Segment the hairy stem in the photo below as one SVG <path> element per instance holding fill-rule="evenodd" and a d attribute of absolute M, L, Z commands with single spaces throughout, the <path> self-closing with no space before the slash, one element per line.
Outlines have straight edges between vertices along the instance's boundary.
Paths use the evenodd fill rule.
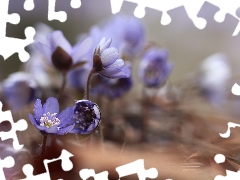
<path fill-rule="evenodd" d="M 47 137 L 47 135 L 43 135 L 42 144 L 41 157 L 41 159 L 44 159 L 46 147 Z"/>

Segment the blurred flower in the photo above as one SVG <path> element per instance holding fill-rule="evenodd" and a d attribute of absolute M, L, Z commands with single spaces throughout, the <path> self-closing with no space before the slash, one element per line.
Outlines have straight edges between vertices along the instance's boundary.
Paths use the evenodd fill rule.
<path fill-rule="evenodd" d="M 199 86 L 202 91 L 211 103 L 215 104 L 219 104 L 223 103 L 227 86 L 227 83 L 231 75 L 231 71 L 230 67 L 228 63 L 228 60 L 225 54 L 221 53 L 216 53 L 206 58 L 202 63 L 201 67 L 200 67 Z"/>
<path fill-rule="evenodd" d="M 72 120 L 76 123 L 76 125 L 74 129 L 70 132 L 73 133 L 88 134 L 92 132 L 93 130 L 97 128 L 100 123 L 101 117 L 101 115 L 99 107 L 94 103 L 88 100 L 79 100 L 75 102 L 77 103 L 76 104 L 74 108 L 74 115 Z"/>
<path fill-rule="evenodd" d="M 106 41 L 104 37 L 99 44 L 99 45 L 95 50 L 93 57 L 93 68 L 94 72 L 97 72 L 102 75 L 111 78 L 125 78 L 130 77 L 131 72 L 129 67 L 128 66 L 124 66 L 124 62 L 122 59 L 118 59 L 119 55 L 118 51 L 117 49 L 113 47 L 109 47 L 111 43 L 111 39 L 109 39 Z"/>
<path fill-rule="evenodd" d="M 55 77 L 56 71 L 50 66 L 45 62 L 47 60 L 40 58 L 43 56 L 42 55 L 34 46 L 34 44 L 30 44 L 28 47 L 28 48 L 30 52 L 30 59 L 23 65 L 25 70 L 26 71 L 30 73 L 32 77 L 36 80 L 41 87 L 48 87 L 54 83 L 57 84 L 57 80 L 58 81 Z M 47 35 L 53 32 L 53 29 L 47 25 L 43 23 L 38 23 L 35 25 L 36 35 L 35 33 L 34 39 L 37 43 L 37 41 L 44 43 L 42 44 L 48 44 Z M 55 81 L 51 81 L 51 78 L 55 79 L 53 80 Z"/>
<path fill-rule="evenodd" d="M 89 63 L 80 68 L 74 69 L 70 71 L 69 72 L 67 76 L 67 80 L 68 86 L 72 86 L 71 87 L 83 90 L 85 89 L 87 81 L 87 78 L 91 70 L 91 65 L 90 67 Z"/>
<path fill-rule="evenodd" d="M 38 98 L 39 98 L 40 94 L 40 90 L 37 84 L 30 74 L 23 72 L 18 72 L 11 74 L 8 78 L 3 81 L 2 86 L 2 92 L 7 102 L 10 106 L 12 110 L 19 110 L 32 102 Z"/>
<path fill-rule="evenodd" d="M 145 40 L 145 31 L 144 27 L 139 19 L 138 19 L 133 16 L 120 15 L 116 15 L 105 25 L 102 31 L 103 31 L 103 37 L 110 38 L 112 38 L 113 42 L 112 41 L 112 46 L 115 47 L 120 50 L 120 54 L 124 54 L 133 56 L 140 52 L 142 50 Z"/>
<path fill-rule="evenodd" d="M 41 100 L 37 99 L 34 106 L 34 116 L 31 114 L 29 114 L 29 118 L 33 125 L 43 133 L 50 133 L 57 134 L 61 135 L 66 134 L 73 129 L 75 124 L 70 122 L 74 114 L 73 107 L 68 107 L 60 113 L 59 112 L 59 105 L 58 100 L 52 97 L 49 97 L 46 101 L 46 102 L 42 107 Z"/>
<path fill-rule="evenodd" d="M 124 93 L 128 92 L 131 88 L 133 83 L 131 77 L 127 78 L 113 79 L 107 78 L 103 76 L 98 76 L 97 84 L 95 85 L 96 86 L 92 85 L 91 93 L 94 94 L 96 94 L 100 96 L 105 96 L 111 99 L 113 99 L 121 97 Z"/>
<path fill-rule="evenodd" d="M 65 74 L 74 66 L 75 66 L 79 63 L 83 63 L 85 61 L 84 57 L 89 51 L 91 47 L 92 41 L 90 37 L 86 38 L 82 41 L 78 43 L 73 47 L 70 44 L 64 36 L 62 32 L 60 31 L 55 31 L 51 33 L 50 33 L 47 38 L 47 43 L 38 42 L 34 45 L 50 63 L 56 68 Z"/>
<path fill-rule="evenodd" d="M 40 23 L 36 23 L 34 27 L 36 31 L 36 33 L 34 37 L 34 40 L 37 41 L 41 42 L 45 44 L 49 43 L 48 42 L 47 35 L 54 31 L 54 29 L 47 25 L 47 24 L 39 22 Z M 36 51 L 35 46 L 34 48 L 34 44 L 30 44 L 28 47 L 32 53 L 32 51 Z"/>
<path fill-rule="evenodd" d="M 115 79 L 107 78 L 103 76 L 99 75 L 100 76 L 96 76 L 93 80 L 91 91 L 92 94 L 94 94 L 102 96 L 102 95 L 107 97 L 108 98 L 113 99 L 121 97 L 124 94 L 130 90 L 133 84 L 133 81 L 131 76 L 127 78 L 123 78 Z M 131 67 L 130 62 L 125 65 L 128 66 L 130 69 Z"/>
<path fill-rule="evenodd" d="M 156 87 L 161 85 L 164 83 L 171 72 L 173 68 L 173 64 L 168 61 L 168 53 L 165 49 L 161 49 L 154 47 L 152 47 L 145 53 L 140 63 L 139 70 L 139 77 L 144 85 L 148 87 Z"/>

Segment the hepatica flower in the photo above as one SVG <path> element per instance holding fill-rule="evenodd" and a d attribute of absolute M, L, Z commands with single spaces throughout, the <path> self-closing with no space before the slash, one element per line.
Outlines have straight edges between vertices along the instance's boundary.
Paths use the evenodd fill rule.
<path fill-rule="evenodd" d="M 66 134 L 74 128 L 75 124 L 71 122 L 74 113 L 73 108 L 74 107 L 68 107 L 60 113 L 59 112 L 59 104 L 56 98 L 51 97 L 46 100 L 46 102 L 42 107 L 41 100 L 37 99 L 34 106 L 34 115 L 30 114 L 29 113 L 29 118 L 33 125 L 42 133 L 48 133 L 57 134 L 61 135 Z"/>
<path fill-rule="evenodd" d="M 31 103 L 38 98 L 39 98 L 40 94 L 40 90 L 36 82 L 31 76 L 30 74 L 23 72 L 19 72 L 11 74 L 7 79 L 3 80 L 2 87 L 2 92 L 6 100 L 6 101 L 13 111 L 14 110 L 19 110 L 27 105 Z"/>
<path fill-rule="evenodd" d="M 84 55 L 88 53 L 91 47 L 92 42 L 91 38 L 86 38 L 82 41 L 78 43 L 73 47 L 70 44 L 64 36 L 62 32 L 60 31 L 55 31 L 51 33 L 50 33 L 47 38 L 48 41 L 46 43 L 38 42 L 34 45 L 41 53 L 44 57 L 46 59 L 56 68 L 65 74 L 66 73 L 75 65 L 84 61 Z"/>
<path fill-rule="evenodd" d="M 109 78 L 125 78 L 129 77 L 131 73 L 129 67 L 124 65 L 124 61 L 121 59 L 119 59 L 119 53 L 117 49 L 113 47 L 109 47 L 111 43 L 111 39 L 109 39 L 106 41 L 104 37 L 99 44 L 99 45 L 95 50 L 93 57 L 93 72 L 96 72 L 100 74 Z"/>
<path fill-rule="evenodd" d="M 73 133 L 88 134 L 92 132 L 93 130 L 97 128 L 100 122 L 101 118 L 101 114 L 98 105 L 88 100 L 79 100 L 75 102 L 77 103 L 76 104 L 74 108 L 74 115 L 72 120 L 76 125 L 74 129 L 70 132 Z"/>
<path fill-rule="evenodd" d="M 155 47 L 153 47 L 146 52 L 142 59 L 140 63 L 139 72 L 139 77 L 144 85 L 148 87 L 155 87 L 159 86 L 166 81 L 167 78 L 171 72 L 173 67 L 173 64 L 168 61 L 168 53 L 167 51 L 163 49 L 159 49 Z"/>

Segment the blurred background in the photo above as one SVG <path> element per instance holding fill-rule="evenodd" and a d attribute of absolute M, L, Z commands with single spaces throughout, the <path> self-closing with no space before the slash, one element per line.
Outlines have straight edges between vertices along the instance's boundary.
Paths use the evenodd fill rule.
<path fill-rule="evenodd" d="M 232 37 L 233 32 L 238 23 L 237 19 L 230 15 L 227 15 L 223 23 L 216 22 L 213 18 L 214 14 L 218 11 L 218 7 L 205 2 L 204 7 L 200 10 L 199 15 L 207 20 L 207 26 L 202 30 L 197 29 L 187 15 L 183 6 L 169 11 L 172 20 L 170 24 L 165 26 L 160 24 L 161 12 L 147 8 L 145 17 L 141 19 L 145 26 L 148 39 L 154 41 L 161 46 L 167 48 L 170 53 L 170 58 L 175 64 L 175 68 L 171 78 L 174 81 L 181 79 L 185 76 L 185 74 L 199 67 L 199 65 L 203 59 L 212 54 L 219 52 L 224 52 L 228 57 L 234 73 L 238 72 L 240 52 L 238 51 L 240 35 Z M 90 27 L 112 16 L 110 1 L 108 0 L 81 0 L 82 4 L 80 8 L 76 9 L 71 8 L 70 4 L 70 0 L 58 0 L 55 7 L 56 11 L 64 10 L 67 14 L 67 18 L 66 22 L 62 23 L 56 20 L 48 21 L 47 17 L 48 7 L 48 0 L 34 0 L 35 4 L 35 8 L 31 11 L 25 11 L 23 7 L 24 0 L 10 1 L 9 13 L 18 13 L 22 19 L 18 25 L 7 24 L 7 36 L 11 37 L 24 38 L 24 29 L 28 26 L 33 26 L 38 22 L 43 22 L 55 29 L 62 30 L 67 39 L 73 44 L 76 42 L 76 37 L 81 33 L 86 33 L 89 31 Z M 2 57 L 0 58 L 2 79 L 4 78 L 11 72 L 16 70 L 20 63 L 16 54 L 14 55 L 4 62 Z M 125 14 L 132 15 L 137 4 L 124 1 L 120 12 Z"/>
<path fill-rule="evenodd" d="M 227 14 L 225 20 L 221 23 L 216 22 L 213 17 L 219 8 L 207 2 L 205 2 L 198 15 L 198 16 L 206 19 L 207 23 L 206 27 L 202 30 L 196 28 L 191 20 L 187 15 L 183 6 L 177 8 L 169 11 L 172 20 L 170 24 L 165 26 L 160 24 L 162 12 L 146 8 L 146 14 L 144 18 L 140 19 L 144 25 L 146 32 L 147 39 L 156 43 L 158 46 L 166 48 L 169 52 L 169 58 L 174 64 L 174 69 L 170 77 L 171 83 L 180 83 L 188 76 L 192 76 L 192 72 L 198 72 L 204 59 L 214 54 L 220 52 L 225 54 L 228 60 L 228 64 L 231 70 L 231 77 L 225 90 L 231 96 L 230 90 L 235 81 L 240 83 L 239 72 L 240 63 L 239 59 L 240 55 L 239 47 L 240 37 L 240 33 L 236 36 L 231 36 L 238 23 L 237 19 L 229 14 Z M 16 1 L 10 1 L 9 13 L 18 13 L 22 19 L 18 25 L 7 24 L 7 36 L 11 37 L 24 38 L 24 29 L 29 26 L 34 26 L 39 22 L 45 23 L 56 30 L 61 30 L 65 36 L 73 46 L 77 41 L 77 37 L 83 33 L 88 33 L 92 26 L 108 20 L 112 16 L 110 0 L 81 0 L 82 4 L 80 8 L 76 9 L 71 8 L 70 1 L 62 0 L 58 0 L 55 7 L 56 11 L 64 10 L 67 14 L 67 18 L 66 22 L 62 23 L 56 20 L 48 21 L 47 15 L 48 9 L 48 0 L 34 0 L 35 8 L 31 11 L 25 11 L 23 7 L 25 0 L 20 0 Z M 5 62 L 0 55 L 0 79 L 3 80 L 12 72 L 18 71 L 21 63 L 16 53 Z M 120 13 L 129 15 L 133 15 L 134 10 L 137 4 L 124 1 Z M 233 96 L 233 101 L 238 104 L 238 96 Z M 240 14 L 240 10 L 237 10 L 236 15 Z"/>
<path fill-rule="evenodd" d="M 150 99 L 148 103 L 150 112 L 145 113 L 149 116 L 144 116 L 144 112 L 141 111 L 142 101 L 142 85 L 136 81 L 133 88 L 130 92 L 119 101 L 114 101 L 103 100 L 103 110 L 107 117 L 109 103 L 112 103 L 114 108 L 111 113 L 116 113 L 116 116 L 111 116 L 114 122 L 111 126 L 105 125 L 105 138 L 109 140 L 120 142 L 120 148 L 124 148 L 126 141 L 130 144 L 139 143 L 141 134 L 138 126 L 142 126 L 145 117 L 148 122 L 150 134 L 145 143 L 151 143 L 151 147 L 142 147 L 143 153 L 152 150 L 158 156 L 163 150 L 153 148 L 157 145 L 162 148 L 165 142 L 171 142 L 178 144 L 179 152 L 169 152 L 172 153 L 181 154 L 180 160 L 185 159 L 198 150 L 203 151 L 208 147 L 214 152 L 209 156 L 212 158 L 216 148 L 208 145 L 220 138 L 218 133 L 226 131 L 228 121 L 239 123 L 239 118 L 240 114 L 239 109 L 240 98 L 231 94 L 231 87 L 236 82 L 240 84 L 240 76 L 239 72 L 240 64 L 240 53 L 239 49 L 240 41 L 240 32 L 237 36 L 231 37 L 238 23 L 237 19 L 228 14 L 223 22 L 219 23 L 214 20 L 214 16 L 219 8 L 206 2 L 198 15 L 206 19 L 207 23 L 206 27 L 202 30 L 197 29 L 187 15 L 183 6 L 169 11 L 172 20 L 170 24 L 165 26 L 160 24 L 161 12 L 147 8 L 145 17 L 139 20 L 143 23 L 146 33 L 147 39 L 161 47 L 166 48 L 169 52 L 169 58 L 174 64 L 174 68 L 170 76 L 168 83 L 177 88 L 175 92 L 171 86 L 170 90 L 173 91 L 174 97 L 170 97 L 170 106 L 165 102 L 161 102 L 162 99 L 154 99 L 150 92 Z M 7 36 L 19 38 L 24 38 L 24 29 L 29 26 L 35 26 L 37 22 L 42 22 L 57 30 L 61 30 L 65 36 L 73 46 L 77 41 L 77 37 L 83 33 L 88 33 L 92 26 L 106 21 L 113 16 L 111 12 L 110 0 L 81 0 L 82 4 L 80 8 L 76 9 L 71 8 L 70 4 L 70 0 L 57 0 L 55 10 L 58 11 L 64 11 L 68 14 L 66 22 L 62 23 L 56 20 L 48 21 L 47 15 L 48 9 L 48 0 L 34 0 L 35 4 L 34 10 L 28 12 L 23 9 L 24 0 L 20 0 L 16 1 L 10 0 L 9 13 L 18 13 L 22 19 L 18 25 L 7 24 Z M 226 55 L 227 65 L 213 67 L 211 66 L 210 70 L 217 73 L 210 73 L 210 86 L 216 82 L 217 85 L 223 79 L 226 72 L 227 82 L 223 80 L 224 86 L 216 86 L 213 92 L 223 91 L 227 98 L 220 106 L 204 100 L 198 91 L 196 91 L 199 80 L 208 69 L 201 70 L 203 61 L 210 56 L 219 52 Z M 15 54 L 5 61 L 0 56 L 0 81 L 4 80 L 10 74 L 19 70 L 22 64 L 17 54 Z M 137 5 L 129 2 L 124 2 L 120 12 L 122 14 L 132 15 Z M 28 133 L 34 131 L 37 135 L 32 136 L 33 139 L 38 136 L 38 142 L 34 141 L 29 147 L 37 147 L 41 138 L 36 130 L 31 129 Z M 118 133 L 113 127 L 123 126 L 124 135 Z M 137 72 L 138 58 L 135 63 L 134 72 Z M 163 156 L 168 156 L 169 149 L 165 150 Z M 21 141 L 29 135 L 27 134 L 21 136 Z M 130 149 L 132 153 L 140 149 Z M 238 155 L 234 159 L 240 162 Z M 230 147 L 225 144 L 220 148 Z M 235 147 L 236 140 L 231 147 Z M 179 104 L 174 101 L 179 99 Z M 207 144 L 205 144 L 200 140 L 204 140 Z M 137 125 L 139 120 L 141 125 Z M 180 89 L 180 95 L 177 93 Z M 235 13 L 239 14 L 239 10 Z M 171 168 L 167 173 L 171 172 Z"/>

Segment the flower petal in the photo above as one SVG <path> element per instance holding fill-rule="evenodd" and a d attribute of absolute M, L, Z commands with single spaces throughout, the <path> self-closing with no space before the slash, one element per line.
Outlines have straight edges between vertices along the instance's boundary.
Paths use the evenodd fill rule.
<path fill-rule="evenodd" d="M 41 100 L 39 99 L 37 99 L 34 105 L 34 114 L 36 119 L 38 123 L 40 123 L 40 119 L 43 115 L 43 108 L 41 102 Z"/>
<path fill-rule="evenodd" d="M 29 113 L 29 118 L 32 124 L 36 127 L 38 126 L 38 124 L 36 120 L 31 113 L 30 115 Z"/>
<path fill-rule="evenodd" d="M 56 98 L 52 97 L 49 97 L 46 101 L 46 102 L 43 107 L 43 113 L 45 113 L 45 114 L 49 112 L 51 114 L 55 113 L 59 113 L 59 104 Z"/>
<path fill-rule="evenodd" d="M 43 56 L 43 57 L 51 63 L 51 56 L 52 52 L 50 47 L 40 42 L 36 42 L 34 45 L 34 46 Z"/>
<path fill-rule="evenodd" d="M 101 53 L 108 48 L 109 48 L 110 44 L 111 44 L 112 40 L 111 38 L 106 41 L 106 40 L 105 36 L 104 38 L 102 38 L 99 44 L 100 48 L 100 53 Z"/>
<path fill-rule="evenodd" d="M 74 124 L 71 125 L 64 128 L 59 129 L 56 134 L 62 135 L 65 134 L 69 133 L 74 127 L 76 125 Z"/>
<path fill-rule="evenodd" d="M 84 56 L 86 56 L 89 52 L 90 54 L 91 47 L 92 49 L 93 39 L 90 37 L 85 38 L 83 41 L 82 41 L 78 43 L 73 47 L 73 51 L 71 57 L 72 55 L 73 63 L 74 63 L 83 61 Z"/>
<path fill-rule="evenodd" d="M 74 114 L 74 112 L 73 107 L 68 107 L 64 110 L 57 116 L 60 121 L 60 123 L 59 127 L 61 127 L 61 128 L 66 126 L 67 125 L 68 125 L 72 118 Z"/>
<path fill-rule="evenodd" d="M 117 59 L 115 62 L 104 68 L 109 70 L 111 69 L 113 70 L 116 69 L 122 69 L 124 66 L 124 61 L 121 59 Z"/>
<path fill-rule="evenodd" d="M 70 55 L 72 51 L 72 47 L 61 31 L 55 31 L 51 33 L 48 37 L 49 40 L 51 45 L 51 52 L 54 52 L 58 46 L 60 47 Z"/>
<path fill-rule="evenodd" d="M 56 134 L 58 130 L 58 127 L 57 126 L 53 126 L 49 128 L 44 129 L 46 130 L 43 130 L 47 133 L 51 133 Z"/>
<path fill-rule="evenodd" d="M 110 48 L 109 48 L 105 50 L 101 53 L 101 58 L 103 66 L 105 67 L 111 64 L 117 60 L 119 56 L 118 50 L 116 48 L 112 47 Z"/>
<path fill-rule="evenodd" d="M 111 78 L 126 78 L 130 77 L 131 73 L 130 68 L 127 66 L 125 66 L 121 69 L 116 69 L 113 71 L 106 68 L 106 69 L 100 72 L 98 72 L 104 76 Z"/>

